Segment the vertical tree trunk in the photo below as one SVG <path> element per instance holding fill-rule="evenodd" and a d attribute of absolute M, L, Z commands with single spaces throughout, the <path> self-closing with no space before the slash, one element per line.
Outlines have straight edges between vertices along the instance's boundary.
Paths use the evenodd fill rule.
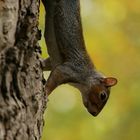
<path fill-rule="evenodd" d="M 39 59 L 40 57 L 40 48 L 38 42 L 41 36 L 38 27 L 39 4 L 39 0 L 0 0 L 0 140 L 39 140 L 41 136 L 43 124 L 43 113 L 45 108 L 46 102 L 46 98 L 44 92 L 43 81 L 44 81 L 41 67 Z"/>

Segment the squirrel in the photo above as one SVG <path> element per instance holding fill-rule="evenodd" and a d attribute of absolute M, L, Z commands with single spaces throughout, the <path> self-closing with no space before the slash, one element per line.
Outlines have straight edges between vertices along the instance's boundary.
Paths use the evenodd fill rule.
<path fill-rule="evenodd" d="M 109 97 L 110 93 L 110 88 L 117 84 L 117 79 L 113 77 L 105 77 L 104 75 L 97 71 L 86 50 L 83 34 L 81 21 L 80 10 L 80 0 L 42 0 L 46 11 L 45 33 L 44 35 L 46 42 L 50 58 L 46 59 L 42 64 L 44 70 L 51 70 L 51 73 L 47 81 L 45 86 L 46 94 L 50 95 L 53 90 L 60 85 L 67 83 L 79 89 L 81 93 L 84 106 L 86 107 L 88 112 L 94 116 L 98 115 L 105 105 Z M 57 59 L 55 54 L 53 55 L 53 51 L 56 51 L 57 55 Z"/>

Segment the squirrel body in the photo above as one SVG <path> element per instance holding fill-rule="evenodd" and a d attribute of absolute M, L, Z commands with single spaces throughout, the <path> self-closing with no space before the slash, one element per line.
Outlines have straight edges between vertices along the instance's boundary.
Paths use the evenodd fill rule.
<path fill-rule="evenodd" d="M 45 38 L 50 58 L 45 61 L 47 63 L 43 64 L 44 70 L 48 65 L 48 69 L 52 71 L 46 83 L 46 92 L 48 95 L 58 86 L 65 83 L 69 83 L 80 90 L 82 97 L 84 106 L 87 108 L 88 112 L 94 116 L 97 116 L 102 109 L 106 103 L 109 97 L 110 91 L 110 87 L 115 85 L 117 83 L 117 79 L 112 77 L 106 77 L 97 71 L 86 50 L 83 34 L 80 13 L 80 0 L 42 0 L 45 7 L 46 13 L 45 34 Z M 56 49 L 58 58 L 52 53 L 54 49 Z"/>

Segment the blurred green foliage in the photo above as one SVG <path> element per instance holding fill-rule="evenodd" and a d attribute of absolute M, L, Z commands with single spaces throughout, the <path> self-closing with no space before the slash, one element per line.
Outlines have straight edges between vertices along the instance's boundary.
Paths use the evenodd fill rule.
<path fill-rule="evenodd" d="M 101 113 L 96 117 L 92 117 L 86 110 L 83 106 L 79 91 L 68 85 L 63 85 L 59 87 L 49 96 L 49 100 L 47 109 L 44 116 L 45 118 L 45 124 L 43 132 L 42 140 L 111 140 L 136 140 L 140 139 L 140 70 L 140 0 L 81 0 L 81 8 L 82 20 L 86 45 L 90 56 L 94 62 L 97 68 L 104 73 L 109 76 L 113 76 L 118 78 L 118 82 L 117 86 L 113 87 L 110 98 L 107 104 Z M 43 33 L 44 29 L 44 9 L 41 4 L 40 11 L 40 27 Z M 43 37 L 40 43 L 42 50 L 42 57 L 48 57 L 45 44 Z M 45 74 L 46 78 L 49 73 L 46 72 Z"/>

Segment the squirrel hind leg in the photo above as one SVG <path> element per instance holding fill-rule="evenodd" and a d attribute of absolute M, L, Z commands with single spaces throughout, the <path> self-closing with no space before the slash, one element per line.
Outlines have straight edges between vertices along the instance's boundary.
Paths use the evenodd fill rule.
<path fill-rule="evenodd" d="M 43 3 L 45 8 L 46 13 L 45 18 L 45 27 L 44 36 L 48 52 L 49 55 L 51 59 L 51 64 L 53 68 L 57 66 L 57 65 L 62 63 L 63 62 L 62 57 L 60 53 L 56 39 L 55 31 L 54 26 L 54 21 L 55 5 L 55 0 L 42 0 Z"/>

